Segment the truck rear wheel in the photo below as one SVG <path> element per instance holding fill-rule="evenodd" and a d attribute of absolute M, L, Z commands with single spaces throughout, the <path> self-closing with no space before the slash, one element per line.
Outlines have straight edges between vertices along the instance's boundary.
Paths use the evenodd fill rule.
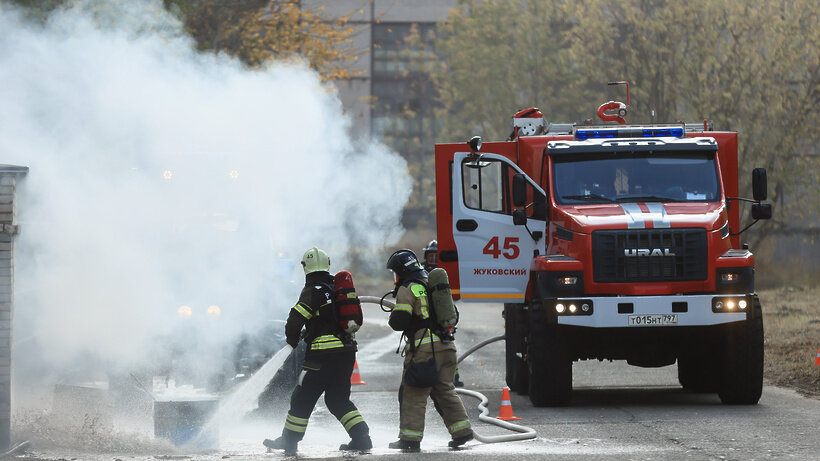
<path fill-rule="evenodd" d="M 761 303 L 755 294 L 751 312 L 746 314 L 751 317 L 743 322 L 730 326 L 725 339 L 725 350 L 722 381 L 718 394 L 723 404 L 756 404 L 759 400 L 762 390 L 764 353 L 763 348 L 763 328 Z"/>
<path fill-rule="evenodd" d="M 555 325 L 538 328 L 533 325 L 533 330 L 529 336 L 528 347 L 529 383 L 529 396 L 532 403 L 535 407 L 556 406 L 564 406 L 569 404 L 572 390 L 572 361 L 569 357 L 561 340 L 558 330 Z"/>
<path fill-rule="evenodd" d="M 506 371 L 506 383 L 510 390 L 519 394 L 526 395 L 528 391 L 528 382 L 529 374 L 526 361 L 524 360 L 523 355 L 526 351 L 526 312 L 523 311 L 523 305 L 519 304 L 505 304 L 504 316 L 505 320 Z"/>

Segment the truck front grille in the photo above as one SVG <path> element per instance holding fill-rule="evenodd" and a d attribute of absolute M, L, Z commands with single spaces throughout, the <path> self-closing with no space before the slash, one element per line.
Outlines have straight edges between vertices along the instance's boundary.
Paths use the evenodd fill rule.
<path fill-rule="evenodd" d="M 707 238 L 705 229 L 642 229 L 638 230 L 602 230 L 592 232 L 593 274 L 595 283 L 637 282 L 650 281 L 680 281 L 703 280 L 707 279 Z"/>

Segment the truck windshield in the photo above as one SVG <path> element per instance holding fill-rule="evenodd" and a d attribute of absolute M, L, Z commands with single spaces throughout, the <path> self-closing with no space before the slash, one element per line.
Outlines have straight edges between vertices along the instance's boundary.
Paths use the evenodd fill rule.
<path fill-rule="evenodd" d="M 556 203 L 563 205 L 601 203 L 640 202 L 699 202 L 720 200 L 720 189 L 714 153 L 676 153 L 665 154 L 620 154 L 606 153 L 562 155 L 553 157 L 553 182 Z"/>

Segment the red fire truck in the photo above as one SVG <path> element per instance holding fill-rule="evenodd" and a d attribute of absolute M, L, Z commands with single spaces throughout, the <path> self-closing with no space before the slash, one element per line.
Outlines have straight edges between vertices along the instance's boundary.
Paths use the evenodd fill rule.
<path fill-rule="evenodd" d="M 766 170 L 753 169 L 753 200 L 738 197 L 737 132 L 713 131 L 710 124 L 626 125 L 624 117 L 628 104 L 610 102 L 599 107 L 600 118 L 618 123 L 599 126 L 547 125 L 536 108 L 520 112 L 513 118 L 513 132 L 507 141 L 482 143 L 478 136 L 466 142 L 435 145 L 438 263 L 447 270 L 455 298 L 467 302 L 503 303 L 506 334 L 506 381 L 511 390 L 528 395 L 535 406 L 558 406 L 570 403 L 574 360 L 622 360 L 639 367 L 676 365 L 681 386 L 694 392 L 717 392 L 724 404 L 756 404 L 761 394 L 763 366 L 763 331 L 761 306 L 754 288 L 754 255 L 740 239 L 739 201 L 752 202 L 752 220 L 771 218 L 771 205 L 766 204 Z"/>

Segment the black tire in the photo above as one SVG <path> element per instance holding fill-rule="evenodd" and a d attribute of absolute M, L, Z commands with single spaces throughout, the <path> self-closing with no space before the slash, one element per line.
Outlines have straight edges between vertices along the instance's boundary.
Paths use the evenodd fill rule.
<path fill-rule="evenodd" d="M 725 338 L 725 350 L 722 381 L 718 394 L 723 404 L 750 405 L 757 404 L 762 392 L 764 357 L 763 343 L 764 339 L 761 303 L 755 294 L 752 309 L 747 315 L 752 317 L 741 323 L 730 325 Z"/>
<path fill-rule="evenodd" d="M 522 356 L 526 351 L 526 331 L 525 327 L 526 323 L 526 314 L 523 310 L 523 305 L 517 304 L 505 304 L 505 335 L 506 357 L 506 383 L 510 390 L 525 396 L 528 391 L 528 383 L 529 373 L 526 362 Z"/>
<path fill-rule="evenodd" d="M 564 406 L 568 405 L 571 399 L 572 387 L 572 361 L 569 357 L 562 342 L 556 326 L 541 326 L 533 325 L 528 344 L 529 386 L 529 396 L 532 403 L 535 407 Z"/>
<path fill-rule="evenodd" d="M 682 387 L 686 390 L 699 393 L 713 393 L 719 391 L 720 383 L 722 378 L 721 374 L 720 361 L 713 357 L 700 357 L 684 356 L 678 358 L 678 379 Z"/>

